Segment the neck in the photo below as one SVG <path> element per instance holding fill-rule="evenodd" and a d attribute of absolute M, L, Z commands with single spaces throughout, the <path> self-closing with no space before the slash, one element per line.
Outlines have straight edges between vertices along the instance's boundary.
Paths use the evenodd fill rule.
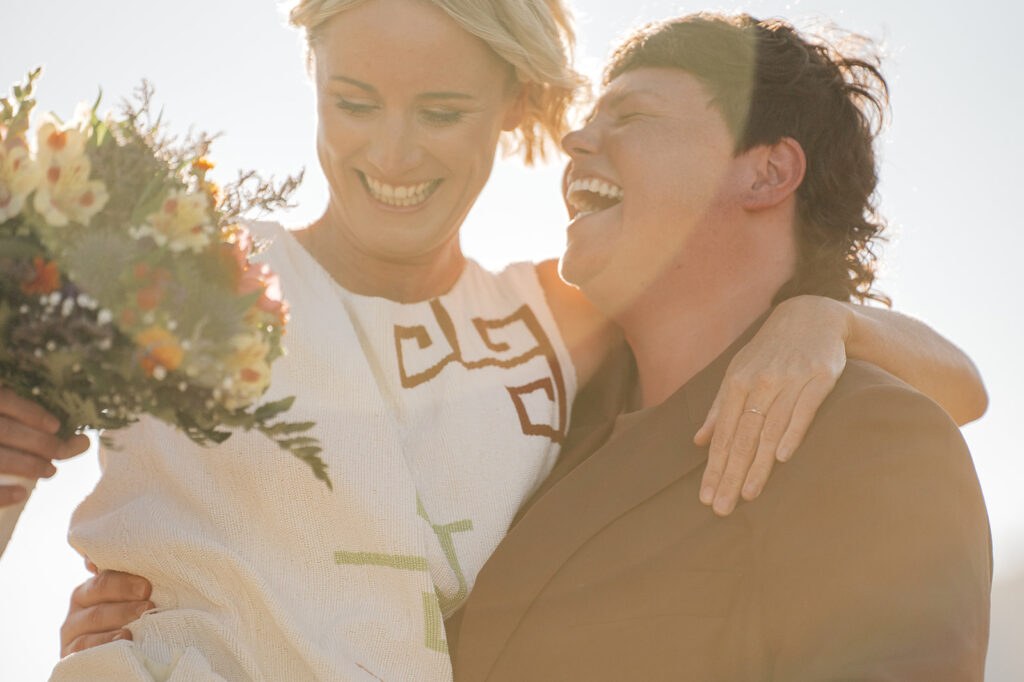
<path fill-rule="evenodd" d="M 761 315 L 770 308 L 771 296 L 742 296 L 732 301 L 701 302 L 691 307 L 659 308 L 658 312 L 637 310 L 637 319 L 623 319 L 621 323 L 636 360 L 641 396 L 641 406 L 645 408 L 659 404 L 672 395 L 725 350 Z"/>
<path fill-rule="evenodd" d="M 773 258 L 769 251 L 752 249 L 749 258 L 736 258 L 713 265 L 714 258 L 692 267 L 672 268 L 667 276 L 655 280 L 635 301 L 616 316 L 636 359 L 643 408 L 659 404 L 674 393 L 723 352 L 760 316 L 769 310 L 775 294 L 791 275 L 793 262 L 787 257 Z"/>
<path fill-rule="evenodd" d="M 305 229 L 293 233 L 297 240 L 343 288 L 360 295 L 381 297 L 400 302 L 416 302 L 435 298 L 449 291 L 455 284 L 464 269 L 465 261 L 457 236 L 429 253 L 410 258 L 389 260 L 378 255 L 369 253 L 351 240 L 345 230 L 338 228 L 328 213 Z"/>

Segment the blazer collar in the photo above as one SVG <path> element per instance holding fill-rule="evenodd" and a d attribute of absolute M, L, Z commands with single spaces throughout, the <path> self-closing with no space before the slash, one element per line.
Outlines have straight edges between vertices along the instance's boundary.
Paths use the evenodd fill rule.
<path fill-rule="evenodd" d="M 612 425 L 587 425 L 585 433 L 569 440 L 574 444 L 561 456 L 583 461 L 535 498 L 480 572 L 462 619 L 454 667 L 459 680 L 485 680 L 533 600 L 567 559 L 582 545 L 605 526 L 703 464 L 708 450 L 693 445 L 693 436 L 704 421 L 732 357 L 752 337 L 767 315 L 762 317 L 717 358 L 659 406 L 650 409 L 644 417 L 608 439 Z"/>

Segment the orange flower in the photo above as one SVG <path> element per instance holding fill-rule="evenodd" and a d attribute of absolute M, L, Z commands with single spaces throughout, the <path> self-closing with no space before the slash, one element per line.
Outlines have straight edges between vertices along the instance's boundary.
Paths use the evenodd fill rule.
<path fill-rule="evenodd" d="M 204 173 L 210 170 L 214 167 L 213 163 L 204 157 L 200 157 L 192 162 L 192 168 L 196 171 L 200 173 Z"/>
<path fill-rule="evenodd" d="M 140 350 L 140 362 L 149 377 L 154 375 L 159 366 L 167 371 L 173 371 L 182 363 L 184 352 L 175 336 L 160 326 L 152 326 L 135 336 L 134 340 Z"/>
<path fill-rule="evenodd" d="M 53 262 L 46 263 L 42 257 L 36 257 L 33 262 L 34 268 L 33 278 L 22 283 L 21 288 L 22 292 L 28 295 L 43 295 L 51 293 L 57 290 L 60 285 L 60 273 L 57 264 Z"/>
<path fill-rule="evenodd" d="M 224 195 L 222 188 L 216 183 L 212 181 L 207 181 L 203 183 L 203 188 L 209 197 L 213 208 L 217 208 L 221 203 L 223 201 Z"/>

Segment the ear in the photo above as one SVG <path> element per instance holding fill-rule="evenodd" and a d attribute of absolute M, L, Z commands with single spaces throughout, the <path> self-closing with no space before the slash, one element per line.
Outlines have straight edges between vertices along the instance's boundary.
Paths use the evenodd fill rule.
<path fill-rule="evenodd" d="M 753 211 L 775 207 L 794 195 L 803 180 L 806 170 L 806 158 L 800 144 L 792 138 L 785 137 L 772 145 L 761 145 L 745 152 L 749 164 L 746 185 L 743 190 L 742 204 L 745 209 Z"/>
<path fill-rule="evenodd" d="M 502 130 L 507 132 L 515 130 L 519 126 L 523 119 L 527 100 L 532 85 L 528 83 L 516 83 L 504 117 L 502 121 Z"/>

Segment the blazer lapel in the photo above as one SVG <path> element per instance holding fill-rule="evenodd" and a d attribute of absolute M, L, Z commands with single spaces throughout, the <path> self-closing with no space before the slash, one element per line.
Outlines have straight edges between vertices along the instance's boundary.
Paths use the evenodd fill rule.
<path fill-rule="evenodd" d="M 479 574 L 460 625 L 455 670 L 459 680 L 485 680 L 532 603 L 567 559 L 605 526 L 705 463 L 708 449 L 695 446 L 691 439 L 704 420 L 733 355 L 757 332 L 768 313 L 764 314 L 724 352 L 670 398 L 608 440 L 613 424 L 588 425 L 572 436 L 572 448 L 561 456 L 568 463 L 581 462 L 554 484 L 546 485 L 516 523 Z"/>
<path fill-rule="evenodd" d="M 627 430 L 617 434 L 551 488 L 522 516 L 481 571 L 461 623 L 456 666 L 460 680 L 484 680 L 535 598 L 570 555 L 606 525 L 701 465 L 706 459 L 706 449 L 694 446 L 691 440 L 696 429 L 688 415 L 685 393 L 679 393 Z M 610 429 L 596 429 L 579 440 L 579 448 L 598 448 Z"/>

